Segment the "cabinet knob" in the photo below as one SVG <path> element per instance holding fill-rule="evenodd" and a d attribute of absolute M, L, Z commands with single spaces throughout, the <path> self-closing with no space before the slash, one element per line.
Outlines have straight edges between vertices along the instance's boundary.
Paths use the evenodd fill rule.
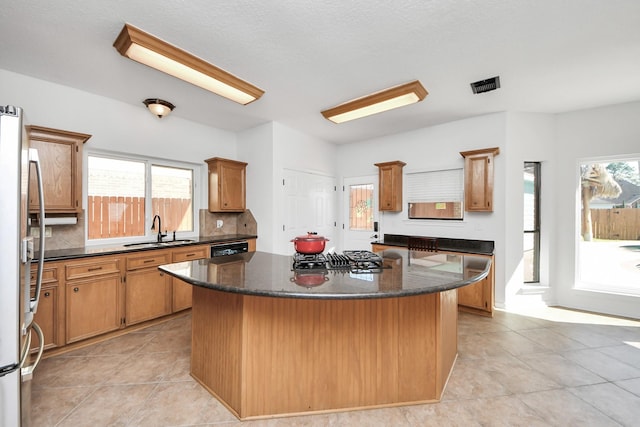
<path fill-rule="evenodd" d="M 74 287 L 73 290 L 73 292 L 77 293 L 78 291 L 79 293 L 79 288 L 78 287 Z"/>
<path fill-rule="evenodd" d="M 44 297 L 49 297 L 50 296 L 50 292 L 45 292 L 44 295 Z"/>

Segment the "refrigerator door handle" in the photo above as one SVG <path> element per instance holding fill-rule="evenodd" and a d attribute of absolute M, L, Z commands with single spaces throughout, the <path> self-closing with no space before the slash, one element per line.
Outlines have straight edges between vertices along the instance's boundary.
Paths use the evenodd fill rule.
<path fill-rule="evenodd" d="M 42 282 L 43 267 L 44 261 L 45 237 L 45 226 L 44 222 L 45 216 L 43 183 L 42 176 L 41 165 L 39 159 L 37 149 L 29 148 L 29 162 L 35 165 L 37 180 L 39 199 L 39 228 L 40 232 L 39 245 L 39 254 L 36 281 L 36 287 L 34 297 L 30 299 L 29 310 L 33 315 L 37 312 L 37 308 L 39 301 Z M 25 292 L 31 292 L 27 285 Z M 26 274 L 30 274 L 28 270 Z"/>
<path fill-rule="evenodd" d="M 23 350 L 23 356 L 21 359 L 21 373 L 22 381 L 28 381 L 32 379 L 33 373 L 40 361 L 42 357 L 44 349 L 44 336 L 42 330 L 36 322 L 31 323 L 31 329 L 35 331 L 38 337 L 39 345 L 38 352 L 35 359 L 31 365 L 27 366 L 23 366 L 27 359 L 26 355 L 28 355 L 30 350 L 31 333 L 28 334 L 28 338 L 25 342 L 25 347 Z"/>

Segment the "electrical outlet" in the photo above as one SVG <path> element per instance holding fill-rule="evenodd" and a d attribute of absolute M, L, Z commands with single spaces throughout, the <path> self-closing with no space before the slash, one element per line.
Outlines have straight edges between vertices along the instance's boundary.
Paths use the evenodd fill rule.
<path fill-rule="evenodd" d="M 45 237 L 51 237 L 52 235 L 52 228 L 50 227 L 45 227 Z"/>
<path fill-rule="evenodd" d="M 223 226 L 223 220 L 217 220 L 216 223 L 217 228 L 222 228 Z"/>

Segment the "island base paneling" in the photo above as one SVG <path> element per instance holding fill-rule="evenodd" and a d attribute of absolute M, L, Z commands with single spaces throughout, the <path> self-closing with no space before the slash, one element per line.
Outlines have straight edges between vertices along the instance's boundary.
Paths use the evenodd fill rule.
<path fill-rule="evenodd" d="M 457 354 L 457 301 L 456 290 L 407 297 L 393 298 L 335 300 L 319 299 L 274 298 L 222 292 L 195 286 L 193 299 L 192 375 L 241 419 L 267 417 L 439 401 Z"/>

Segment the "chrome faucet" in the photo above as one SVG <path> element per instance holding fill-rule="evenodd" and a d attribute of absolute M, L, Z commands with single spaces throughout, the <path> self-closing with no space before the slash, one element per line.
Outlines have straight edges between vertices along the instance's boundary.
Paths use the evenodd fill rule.
<path fill-rule="evenodd" d="M 162 234 L 161 227 L 161 219 L 159 215 L 156 215 L 153 217 L 151 230 L 155 230 L 155 226 L 156 218 L 158 221 L 158 225 L 157 242 L 162 242 L 163 237 L 166 237 L 166 234 Z"/>

